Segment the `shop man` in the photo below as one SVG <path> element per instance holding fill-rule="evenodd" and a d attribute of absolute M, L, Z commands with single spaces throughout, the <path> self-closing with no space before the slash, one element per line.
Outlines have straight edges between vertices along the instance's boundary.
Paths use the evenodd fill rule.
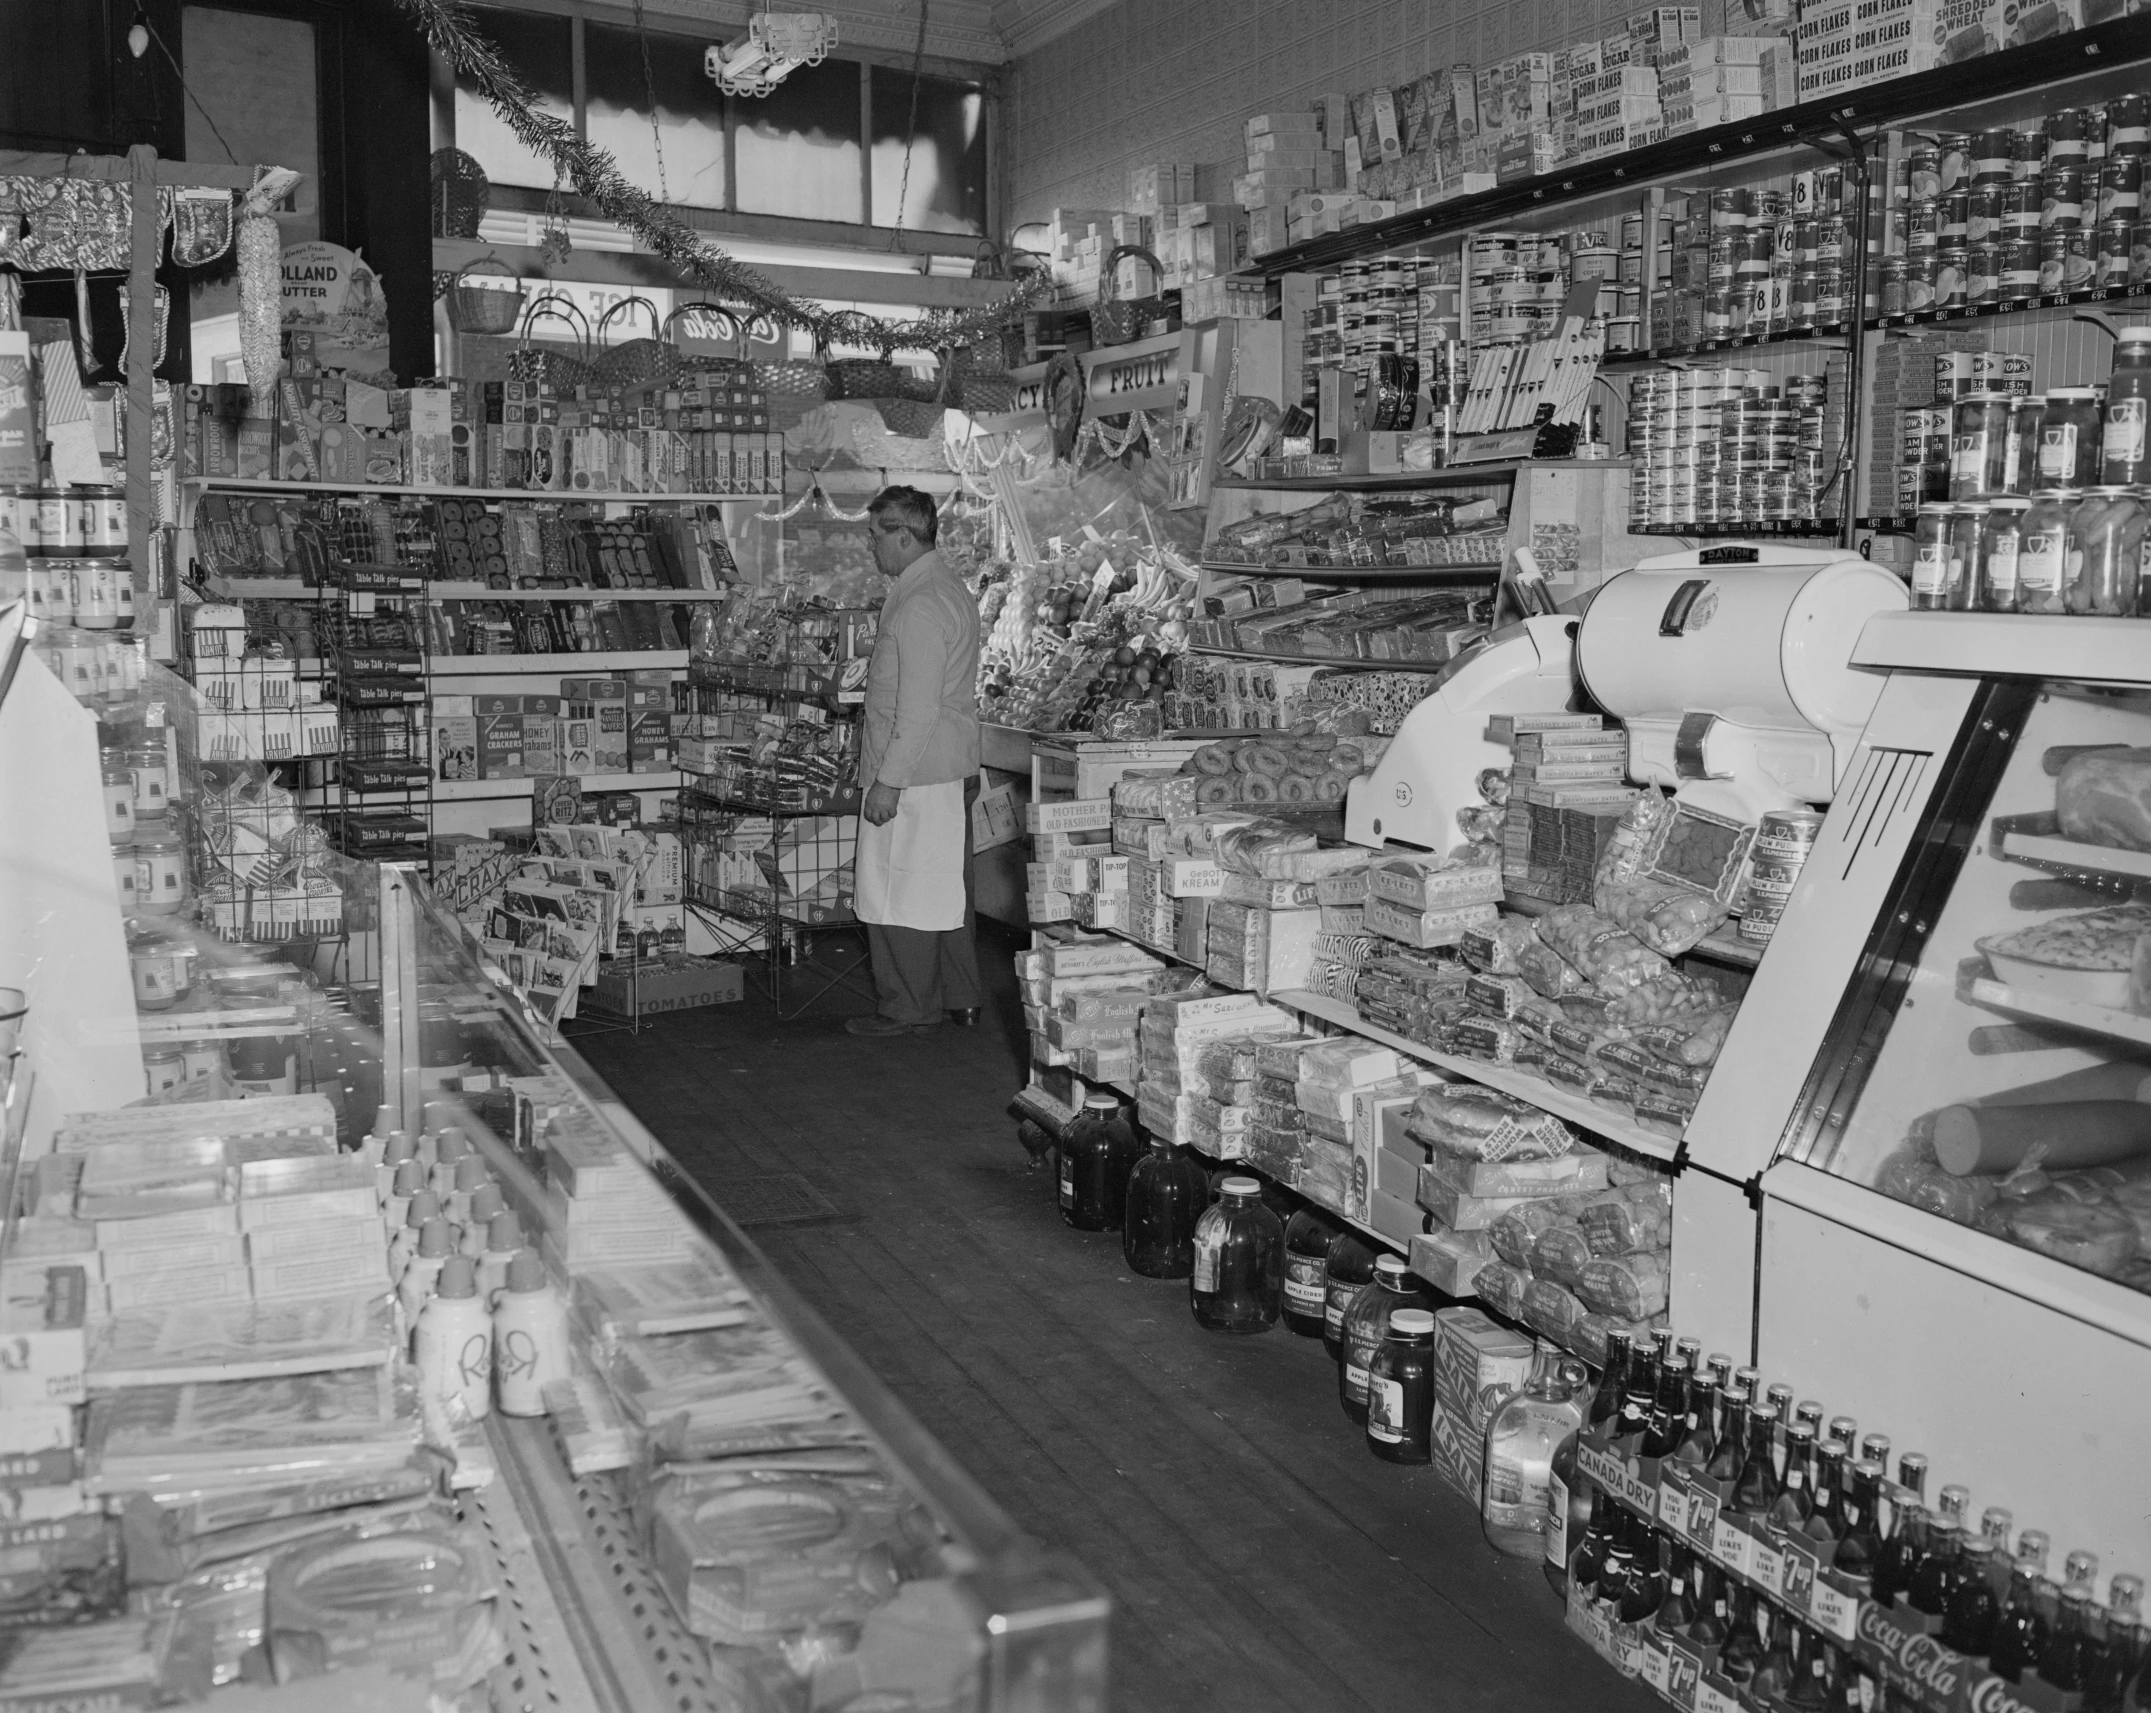
<path fill-rule="evenodd" d="M 975 689 L 979 640 L 977 604 L 957 573 L 936 550 L 937 517 L 934 499 L 917 489 L 892 485 L 869 506 L 868 528 L 875 563 L 890 583 L 867 679 L 860 772 L 864 794 L 856 862 L 856 911 L 867 930 L 878 1003 L 876 1014 L 846 1020 L 850 1034 L 892 1038 L 931 1031 L 946 1019 L 975 1023 L 979 999 L 974 938 L 970 809 L 979 789 L 980 742 Z"/>

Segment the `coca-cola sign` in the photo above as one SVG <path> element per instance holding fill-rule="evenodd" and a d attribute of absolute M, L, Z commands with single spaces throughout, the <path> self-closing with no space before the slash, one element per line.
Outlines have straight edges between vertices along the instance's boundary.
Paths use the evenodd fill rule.
<path fill-rule="evenodd" d="M 1921 1694 L 1923 1699 L 1937 1705 L 1946 1703 L 1956 1692 L 1965 1660 L 1931 1636 L 1896 1625 L 1881 1606 L 1870 1602 L 1862 1607 L 1859 1623 L 1859 1639 L 1882 1655 L 1884 1662 Z"/>
<path fill-rule="evenodd" d="M 1974 1682 L 1968 1696 L 1969 1713 L 2038 1713 L 2033 1704 L 2021 1698 L 2016 1692 L 2017 1686 L 2000 1677 L 1986 1675 Z"/>

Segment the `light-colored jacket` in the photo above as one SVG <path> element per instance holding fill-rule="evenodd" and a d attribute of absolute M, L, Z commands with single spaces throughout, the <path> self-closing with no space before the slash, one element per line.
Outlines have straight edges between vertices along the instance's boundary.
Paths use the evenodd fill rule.
<path fill-rule="evenodd" d="M 979 628 L 977 604 L 955 571 L 933 550 L 906 567 L 886 599 L 866 682 L 860 779 L 863 787 L 879 782 L 897 789 L 971 778 L 981 766 L 976 694 Z"/>

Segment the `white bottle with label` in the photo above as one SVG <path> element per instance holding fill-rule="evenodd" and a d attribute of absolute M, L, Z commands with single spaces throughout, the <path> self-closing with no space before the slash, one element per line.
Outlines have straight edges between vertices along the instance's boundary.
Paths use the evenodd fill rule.
<path fill-rule="evenodd" d="M 391 1236 L 388 1253 L 390 1279 L 399 1283 L 417 1248 L 427 1222 L 440 1218 L 439 1200 L 432 1191 L 421 1188 L 409 1195 L 403 1218 Z"/>
<path fill-rule="evenodd" d="M 414 1336 L 414 1353 L 424 1405 L 444 1409 L 450 1427 L 462 1420 L 478 1421 L 490 1413 L 493 1330 L 491 1313 L 477 1291 L 475 1270 L 468 1256 L 448 1256 L 440 1266 L 436 1289 L 419 1314 Z"/>
<path fill-rule="evenodd" d="M 535 1249 L 519 1250 L 508 1267 L 505 1287 L 494 1300 L 494 1369 L 500 1410 L 511 1417 L 544 1415 L 543 1386 L 569 1376 L 569 1350 L 566 1308 Z"/>
<path fill-rule="evenodd" d="M 491 1296 L 506 1286 L 511 1265 L 517 1254 L 524 1249 L 525 1240 L 518 1215 L 513 1210 L 504 1210 L 493 1215 L 488 1229 L 483 1253 L 479 1262 L 480 1290 Z"/>
<path fill-rule="evenodd" d="M 436 1216 L 427 1220 L 420 1233 L 417 1249 L 402 1272 L 397 1287 L 403 1326 L 410 1327 L 414 1325 L 426 1302 L 434 1293 L 445 1263 L 454 1256 L 455 1241 L 452 1229 L 444 1218 Z"/>

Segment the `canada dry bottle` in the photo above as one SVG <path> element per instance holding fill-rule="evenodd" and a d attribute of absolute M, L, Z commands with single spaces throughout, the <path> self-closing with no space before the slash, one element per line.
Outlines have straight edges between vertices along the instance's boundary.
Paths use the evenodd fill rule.
<path fill-rule="evenodd" d="M 1582 1426 L 1581 1391 L 1585 1375 L 1581 1363 L 1543 1353 L 1524 1389 L 1510 1396 L 1493 1414 L 1486 1431 L 1482 1518 L 1489 1542 L 1508 1556 L 1543 1560 L 1548 1550 L 1542 1536 L 1550 1522 L 1552 1467 L 1557 1449 Z"/>
<path fill-rule="evenodd" d="M 1332 1241 L 1327 1252 L 1324 1269 L 1323 1337 L 1325 1349 L 1334 1360 L 1341 1355 L 1345 1315 L 1356 1297 L 1373 1279 L 1377 1250 L 1355 1232 L 1346 1229 Z"/>
<path fill-rule="evenodd" d="M 1595 1485 L 1576 1466 L 1581 1427 L 1563 1438 L 1555 1449 L 1550 1466 L 1547 1498 L 1548 1512 L 1544 1538 L 1544 1573 L 1557 1595 L 1566 1600 L 1571 1557 L 1591 1523 L 1596 1497 Z M 1582 1403 L 1580 1388 L 1572 1402 Z M 1578 1387 L 1588 1383 L 1587 1369 Z"/>
<path fill-rule="evenodd" d="M 1144 1277 L 1167 1279 L 1186 1278 L 1193 1271 L 1195 1228 L 1209 1203 L 1207 1174 L 1198 1158 L 1162 1136 L 1152 1136 L 1148 1152 L 1137 1163 L 1129 1177 L 1123 1226 L 1123 1256 L 1132 1271 Z"/>
<path fill-rule="evenodd" d="M 1340 1357 L 1340 1400 L 1347 1415 L 1355 1424 L 1364 1426 L 1367 1416 L 1367 1379 L 1372 1360 L 1388 1330 L 1390 1314 L 1401 1308 L 1433 1309 L 1433 1297 L 1422 1281 L 1407 1271 L 1401 1258 L 1385 1254 L 1376 1260 L 1373 1279 L 1359 1292 L 1345 1316 Z"/>
<path fill-rule="evenodd" d="M 1222 1181 L 1219 1201 L 1204 1211 L 1196 1225 L 1190 1299 L 1194 1317 L 1204 1329 L 1232 1333 L 1261 1333 L 1273 1326 L 1281 1315 L 1284 1277 L 1284 1238 L 1282 1221 L 1262 1201 L 1259 1181 L 1236 1175 Z"/>
<path fill-rule="evenodd" d="M 1426 1309 L 1404 1308 L 1391 1313 L 1389 1330 L 1374 1354 L 1369 1367 L 1366 1444 L 1375 1457 L 1398 1464 L 1425 1464 L 1431 1462 L 1433 1390 L 1433 1314 Z"/>
<path fill-rule="evenodd" d="M 1587 1425 L 1594 1429 L 1618 1415 L 1625 1394 L 1633 1340 L 1631 1334 L 1624 1330 L 1609 1330 L 1605 1341 L 1606 1357 L 1600 1380 L 1589 1407 Z"/>
<path fill-rule="evenodd" d="M 1129 1123 L 1120 1114 L 1118 1101 L 1110 1094 L 1093 1094 L 1064 1132 L 1059 1144 L 1059 1206 L 1064 1223 L 1080 1231 L 1117 1230 L 1122 1228 L 1128 1180 L 1140 1151 Z"/>
<path fill-rule="evenodd" d="M 1333 1222 L 1311 1207 L 1303 1207 L 1294 1213 L 1285 1226 L 1285 1271 L 1283 1321 L 1288 1330 L 1303 1337 L 1322 1337 L 1324 1332 L 1327 1254 L 1339 1231 Z"/>

